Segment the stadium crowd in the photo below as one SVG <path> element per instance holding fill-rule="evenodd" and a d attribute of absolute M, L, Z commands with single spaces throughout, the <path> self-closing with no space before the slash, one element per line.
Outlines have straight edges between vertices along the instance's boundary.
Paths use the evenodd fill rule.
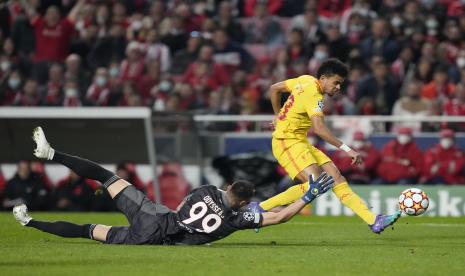
<path fill-rule="evenodd" d="M 273 114 L 267 90 L 272 83 L 303 74 L 315 74 L 320 63 L 328 57 L 335 57 L 347 63 L 351 69 L 343 93 L 325 101 L 324 113 L 330 115 L 465 115 L 465 1 L 455 0 L 374 0 L 335 0 L 327 1 L 305 0 L 196 0 L 12 0 L 0 2 L 0 106 L 148 106 L 158 112 L 183 112 L 207 114 Z M 346 157 L 337 152 L 333 156 L 335 163 L 352 183 L 430 183 L 465 184 L 464 155 L 454 143 L 455 131 L 465 131 L 465 124 L 433 126 L 429 125 L 398 123 L 392 125 L 392 131 L 398 135 L 379 152 L 370 145 L 363 133 L 355 132 L 352 146 L 363 154 L 366 160 L 364 167 L 354 168 Z M 80 179 L 72 173 L 60 183 L 50 184 L 46 177 L 30 177 L 36 170 L 31 171 L 29 162 L 20 162 L 15 177 L 6 181 L 0 174 L 3 208 L 15 205 L 15 194 L 25 193 L 34 198 L 35 204 L 49 208 L 76 210 L 92 208 L 100 211 L 109 207 L 92 205 L 92 197 L 100 194 L 94 183 Z M 422 153 L 412 138 L 418 131 L 442 129 L 438 145 Z M 230 130 L 248 129 L 248 124 L 228 125 L 220 126 Z M 77 202 L 87 202 L 86 207 L 76 206 Z M 140 190 L 152 186 L 140 184 Z M 23 186 L 13 183 L 24 182 Z"/>
<path fill-rule="evenodd" d="M 273 113 L 266 91 L 271 83 L 302 74 L 314 74 L 321 61 L 329 57 L 336 57 L 349 64 L 352 70 L 346 84 L 346 92 L 326 103 L 325 114 L 396 115 L 410 114 L 425 115 L 430 114 L 465 115 L 465 56 L 464 39 L 465 29 L 464 2 L 459 0 L 419 1 L 385 0 L 334 0 L 330 1 L 300 0 L 235 0 L 225 1 L 209 0 L 189 1 L 139 0 L 135 1 L 113 0 L 11 0 L 0 3 L 0 105 L 31 106 L 149 106 L 158 111 L 188 111 L 212 114 L 262 114 Z"/>

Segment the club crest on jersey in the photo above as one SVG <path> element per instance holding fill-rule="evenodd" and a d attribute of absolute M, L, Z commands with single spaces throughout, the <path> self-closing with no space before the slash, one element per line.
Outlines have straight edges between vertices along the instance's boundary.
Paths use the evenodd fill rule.
<path fill-rule="evenodd" d="M 317 112 L 322 112 L 323 108 L 324 108 L 324 104 L 323 100 L 319 100 L 321 101 L 318 101 L 317 105 L 319 106 L 315 108 L 314 111 Z"/>
<path fill-rule="evenodd" d="M 255 216 L 253 213 L 249 212 L 244 212 L 243 215 L 244 219 L 248 221 L 250 221 L 254 220 Z"/>

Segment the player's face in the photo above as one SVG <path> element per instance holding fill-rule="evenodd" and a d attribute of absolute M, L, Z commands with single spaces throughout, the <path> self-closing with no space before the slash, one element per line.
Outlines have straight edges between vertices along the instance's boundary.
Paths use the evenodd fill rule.
<path fill-rule="evenodd" d="M 330 76 L 322 76 L 319 81 L 320 84 L 323 91 L 323 93 L 327 94 L 331 97 L 340 92 L 341 91 L 341 87 L 344 80 L 344 78 L 338 75 L 334 75 Z"/>

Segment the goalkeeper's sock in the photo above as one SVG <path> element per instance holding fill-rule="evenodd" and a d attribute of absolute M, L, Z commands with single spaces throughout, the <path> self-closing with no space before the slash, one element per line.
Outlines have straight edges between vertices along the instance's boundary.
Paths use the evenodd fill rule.
<path fill-rule="evenodd" d="M 63 237 L 72 238 L 83 238 L 94 239 L 92 234 L 94 227 L 95 229 L 96 224 L 89 224 L 79 225 L 63 221 L 51 222 L 47 222 L 39 221 L 32 219 L 25 225 L 28 227 L 32 227 L 45 232 L 59 236 Z"/>
<path fill-rule="evenodd" d="M 342 203 L 353 211 L 368 224 L 371 225 L 375 222 L 376 216 L 370 211 L 366 205 L 359 196 L 355 193 L 353 191 L 350 187 L 346 181 L 345 181 L 333 187 L 333 191 L 338 198 Z"/>
<path fill-rule="evenodd" d="M 89 160 L 57 151 L 56 149 L 52 160 L 62 164 L 69 168 L 77 174 L 82 177 L 97 180 L 102 183 L 105 188 L 107 188 L 116 181 L 120 178 L 112 172 L 109 171 L 97 164 Z"/>
<path fill-rule="evenodd" d="M 305 194 L 309 187 L 309 184 L 310 183 L 306 182 L 302 184 L 295 185 L 283 192 L 260 203 L 260 207 L 267 211 L 272 209 L 278 206 L 282 206 L 287 205 L 299 199 Z"/>

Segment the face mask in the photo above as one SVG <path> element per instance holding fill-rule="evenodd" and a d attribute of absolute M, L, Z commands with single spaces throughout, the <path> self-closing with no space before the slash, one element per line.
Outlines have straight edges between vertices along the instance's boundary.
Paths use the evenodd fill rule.
<path fill-rule="evenodd" d="M 410 142 L 411 141 L 411 137 L 408 135 L 403 134 L 399 135 L 397 139 L 400 144 L 403 145 L 404 145 Z"/>
<path fill-rule="evenodd" d="M 160 90 L 165 91 L 169 91 L 171 87 L 171 85 L 169 81 L 162 81 L 161 83 L 160 81 L 159 88 Z"/>
<path fill-rule="evenodd" d="M 425 23 L 427 28 L 429 29 L 433 29 L 437 28 L 438 24 L 438 22 L 434 19 L 428 19 Z"/>
<path fill-rule="evenodd" d="M 96 79 L 96 84 L 101 87 L 105 86 L 106 82 L 106 78 L 102 76 L 98 76 Z"/>
<path fill-rule="evenodd" d="M 115 77 L 118 76 L 119 72 L 119 69 L 116 67 L 112 67 L 111 69 L 110 67 L 109 73 L 111 77 Z"/>
<path fill-rule="evenodd" d="M 459 57 L 456 62 L 457 66 L 460 68 L 465 68 L 465 57 Z"/>
<path fill-rule="evenodd" d="M 359 149 L 363 148 L 364 144 L 364 141 L 360 140 L 354 140 L 352 144 L 352 145 L 355 149 Z"/>
<path fill-rule="evenodd" d="M 10 67 L 10 62 L 8 61 L 4 61 L 0 63 L 0 69 L 3 71 L 7 71 Z"/>
<path fill-rule="evenodd" d="M 447 149 L 451 148 L 451 147 L 453 144 L 454 143 L 452 139 L 448 138 L 444 138 L 440 139 L 440 144 L 442 148 L 447 150 Z"/>
<path fill-rule="evenodd" d="M 394 27 L 400 27 L 403 23 L 403 22 L 402 18 L 399 17 L 395 17 L 391 19 L 391 25 Z"/>
<path fill-rule="evenodd" d="M 67 89 L 66 88 L 65 93 L 66 97 L 76 97 L 77 95 L 77 89 L 71 88 Z"/>
<path fill-rule="evenodd" d="M 97 16 L 97 17 L 96 19 L 98 24 L 104 24 L 106 20 L 106 17 L 102 16 Z"/>
<path fill-rule="evenodd" d="M 314 54 L 315 58 L 319 60 L 322 60 L 327 58 L 328 54 L 326 52 L 322 51 L 316 51 Z"/>
<path fill-rule="evenodd" d="M 15 78 L 11 78 L 8 80 L 8 84 L 11 89 L 15 89 L 19 87 L 20 83 L 20 79 Z"/>

